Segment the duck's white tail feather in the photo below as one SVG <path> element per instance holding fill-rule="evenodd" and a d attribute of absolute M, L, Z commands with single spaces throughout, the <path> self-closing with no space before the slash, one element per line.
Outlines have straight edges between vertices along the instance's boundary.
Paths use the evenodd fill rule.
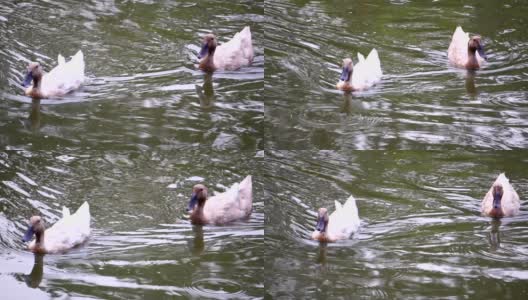
<path fill-rule="evenodd" d="M 380 81 L 382 76 L 381 65 L 379 58 L 378 53 L 376 49 L 372 49 L 366 59 L 362 55 L 358 53 L 359 62 L 355 65 L 353 70 L 352 77 L 352 85 L 354 89 L 359 90 L 367 89 L 368 88 Z"/>
<path fill-rule="evenodd" d="M 58 56 L 58 65 L 61 65 L 66 63 L 65 59 L 60 53 Z"/>
<path fill-rule="evenodd" d="M 218 69 L 235 70 L 243 66 L 251 64 L 253 60 L 254 52 L 252 44 L 252 38 L 249 26 L 245 26 L 240 32 L 236 33 L 232 39 L 225 43 L 224 43 L 217 47 L 214 56 L 214 64 Z"/>
<path fill-rule="evenodd" d="M 66 217 L 70 216 L 70 212 L 69 208 L 68 208 L 65 206 L 63 206 L 62 211 L 63 218 Z"/>
<path fill-rule="evenodd" d="M 80 49 L 72 58 L 72 59 L 66 63 L 64 57 L 58 56 L 59 64 L 47 74 L 43 78 L 41 88 L 44 94 L 61 96 L 79 87 L 83 83 L 85 78 L 84 74 L 85 66 L 83 53 Z"/>
<path fill-rule="evenodd" d="M 340 202 L 336 200 L 334 201 L 335 207 L 335 209 L 336 211 L 342 209 L 342 206 Z"/>

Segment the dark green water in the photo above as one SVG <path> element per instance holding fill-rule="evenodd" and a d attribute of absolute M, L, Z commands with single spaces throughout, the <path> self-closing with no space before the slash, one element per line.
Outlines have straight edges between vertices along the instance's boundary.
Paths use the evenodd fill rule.
<path fill-rule="evenodd" d="M 528 145 L 528 113 L 526 77 L 528 73 L 528 35 L 525 30 L 528 12 L 528 3 L 515 1 L 279 1 L 269 0 L 266 9 L 266 78 L 266 148 L 299 150 L 308 149 L 374 149 L 433 149 L 440 150 L 469 148 L 486 149 L 525 149 Z M 380 85 L 365 92 L 344 95 L 334 89 L 340 75 L 342 58 L 351 57 L 357 62 L 356 52 L 367 55 L 373 47 L 378 50 L 384 76 Z M 461 25 L 464 30 L 482 35 L 489 61 L 485 68 L 472 75 L 466 71 L 450 67 L 447 60 L 447 50 L 456 25 Z"/>
<path fill-rule="evenodd" d="M 0 0 L 0 279 L 1 299 L 171 299 L 175 298 L 250 299 L 525 299 L 528 295 L 528 221 L 524 199 L 528 192 L 528 33 L 528 3 L 521 1 L 212 1 L 12 1 Z M 62 204 L 75 209 L 86 200 L 91 204 L 93 234 L 87 244 L 62 255 L 33 256 L 20 240 L 31 214 L 41 214 L 50 224 L 59 219 Z M 249 175 L 253 175 L 254 205 L 252 217 L 223 226 L 191 226 L 185 212 L 192 185 L 201 181 L 217 192 Z M 80 48 L 84 51 L 88 81 L 81 89 L 61 99 L 34 101 L 24 96 L 20 84 L 28 61 L 37 60 L 49 71 L 56 63 L 57 54 L 72 55 Z M 213 31 L 223 43 L 248 24 L 251 28 L 256 56 L 251 67 L 207 76 L 195 68 L 202 34 Z M 351 239 L 323 246 L 310 240 L 317 207 L 332 207 L 334 200 L 343 201 L 351 195 L 356 197 L 362 228 Z M 335 90 L 343 57 L 369 52 L 373 47 L 378 50 L 384 75 L 381 83 L 366 92 L 346 94 Z M 475 74 L 449 66 L 446 51 L 456 25 L 482 36 L 490 62 Z M 480 202 L 499 172 L 506 172 L 522 201 L 521 215 L 499 221 L 479 216 Z"/>

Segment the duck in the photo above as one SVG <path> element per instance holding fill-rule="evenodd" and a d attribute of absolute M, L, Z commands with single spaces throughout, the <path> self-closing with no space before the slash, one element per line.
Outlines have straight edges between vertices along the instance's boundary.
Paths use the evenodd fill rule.
<path fill-rule="evenodd" d="M 312 234 L 312 239 L 322 242 L 335 242 L 339 240 L 348 239 L 353 233 L 358 231 L 360 224 L 359 216 L 355 198 L 351 195 L 343 205 L 338 201 L 335 201 L 335 210 L 329 217 L 327 208 L 319 208 L 316 227 Z"/>
<path fill-rule="evenodd" d="M 223 193 L 218 193 L 209 198 L 208 195 L 208 190 L 206 186 L 202 184 L 197 184 L 193 186 L 191 198 L 187 210 L 190 214 L 191 223 L 196 225 L 213 224 L 219 225 L 224 224 L 247 217 L 252 213 L 252 178 L 249 174 L 239 183 L 235 183 Z"/>
<path fill-rule="evenodd" d="M 218 46 L 216 36 L 213 34 L 206 34 L 203 38 L 202 46 L 198 58 L 200 59 L 199 68 L 206 72 L 213 72 L 217 70 L 225 70 L 232 71 L 251 64 L 254 56 L 250 27 L 246 25 L 240 32 L 236 33 L 231 40 Z"/>
<path fill-rule="evenodd" d="M 458 26 L 455 31 L 448 49 L 448 59 L 450 63 L 456 66 L 470 70 L 476 70 L 482 67 L 487 59 L 484 49 L 483 43 L 480 36 L 476 35 L 470 38 L 468 33 L 464 32 L 461 26 Z"/>
<path fill-rule="evenodd" d="M 85 67 L 83 52 L 80 49 L 67 63 L 65 59 L 62 55 L 58 54 L 58 65 L 48 73 L 44 73 L 42 66 L 37 62 L 33 62 L 29 63 L 24 81 L 22 82 L 22 86 L 26 88 L 25 94 L 33 98 L 46 98 L 63 96 L 80 87 L 85 79 L 84 73 Z"/>
<path fill-rule="evenodd" d="M 347 58 L 343 59 L 343 66 L 341 75 L 339 81 L 336 85 L 337 89 L 345 91 L 355 91 L 366 90 L 380 81 L 382 76 L 381 64 L 377 50 L 373 48 L 366 59 L 362 54 L 358 52 L 358 63 L 354 66 L 351 58 Z"/>
<path fill-rule="evenodd" d="M 32 216 L 29 221 L 29 226 L 23 238 L 24 242 L 30 242 L 26 247 L 31 251 L 35 253 L 46 254 L 50 254 L 62 253 L 85 242 L 89 237 L 91 232 L 90 225 L 90 214 L 88 202 L 84 202 L 74 214 L 70 214 L 70 210 L 64 206 L 62 211 L 63 217 L 47 230 L 44 221 L 41 216 Z M 36 239 L 31 241 L 34 235 Z"/>
<path fill-rule="evenodd" d="M 482 201 L 481 206 L 481 213 L 485 216 L 496 218 L 509 217 L 517 215 L 520 210 L 520 200 L 518 195 L 503 172 L 501 173 L 494 182 Z"/>

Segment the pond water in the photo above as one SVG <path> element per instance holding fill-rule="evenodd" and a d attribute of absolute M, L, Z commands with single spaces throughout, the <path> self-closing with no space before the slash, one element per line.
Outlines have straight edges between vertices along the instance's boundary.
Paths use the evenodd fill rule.
<path fill-rule="evenodd" d="M 518 216 L 497 221 L 480 215 L 480 202 L 500 171 L 504 171 L 521 198 L 528 193 L 528 159 L 525 151 L 474 152 L 462 151 L 435 152 L 425 151 L 319 151 L 275 151 L 267 154 L 264 166 L 266 194 L 265 277 L 266 291 L 276 299 L 521 299 L 527 296 L 528 264 L 528 217 L 525 210 Z M 351 194 L 355 197 L 361 221 L 360 230 L 349 240 L 324 245 L 311 240 L 310 236 L 315 227 L 317 209 L 322 206 L 334 211 L 334 200 L 344 202 Z"/>
<path fill-rule="evenodd" d="M 0 287 L 3 299 L 93 298 L 104 299 L 165 299 L 180 296 L 186 298 L 255 298 L 264 295 L 263 274 L 264 205 L 261 178 L 258 173 L 263 147 L 263 85 L 264 81 L 263 2 L 201 1 L 0 1 Z M 39 213 L 49 225 L 60 218 L 62 204 L 76 210 L 85 201 L 90 202 L 93 233 L 87 244 L 63 255 L 34 256 L 24 248 L 21 238 L 30 216 Z M 201 181 L 218 193 L 249 174 L 253 175 L 254 203 L 252 217 L 224 226 L 192 226 L 185 211 L 193 185 Z M 54 68 L 59 52 L 68 58 L 80 49 L 84 52 L 88 81 L 81 89 L 60 99 L 33 101 L 24 95 L 20 84 L 29 61 L 39 61 L 46 71 Z M 251 66 L 232 72 L 219 72 L 209 77 L 195 67 L 202 35 L 213 31 L 223 43 L 247 25 L 251 27 L 256 58 Z"/>
<path fill-rule="evenodd" d="M 6 299 L 170 299 L 174 298 L 241 299 L 353 299 L 358 298 L 417 299 L 525 299 L 528 295 L 528 220 L 524 198 L 528 193 L 528 46 L 528 3 L 521 1 L 388 0 L 350 1 L 267 0 L 263 1 L 153 1 L 143 0 L 35 1 L 29 2 L 0 0 L 0 287 Z M 85 200 L 90 203 L 93 233 L 86 244 L 62 255 L 33 255 L 21 241 L 29 216 L 39 213 L 49 225 L 60 219 L 62 205 L 75 211 Z M 253 175 L 253 212 L 250 218 L 221 226 L 192 226 L 185 210 L 194 184 L 202 182 L 218 193 L 249 174 Z M 85 53 L 87 81 L 82 88 L 60 99 L 33 100 L 25 96 L 20 85 L 29 61 L 39 61 L 46 71 L 54 67 L 59 53 L 68 58 L 80 49 Z M 212 30 L 223 44 L 246 25 L 251 27 L 255 56 L 252 66 L 205 75 L 196 66 L 202 36 Z M 310 239 L 319 206 L 334 211 L 333 200 L 344 201 L 352 194 L 357 200 L 362 227 L 351 239 L 332 244 L 319 244 Z M 381 82 L 367 91 L 346 93 L 335 90 L 343 58 L 369 53 L 373 47 L 378 50 L 384 75 Z M 520 215 L 495 221 L 479 215 L 480 201 L 500 172 L 507 174 L 523 202 Z M 473 73 L 448 65 L 447 49 L 456 25 L 482 37 L 489 60 L 485 67 Z"/>
<path fill-rule="evenodd" d="M 54 149 L 58 147 L 72 147 L 131 150 L 160 149 L 183 149 L 199 145 L 220 150 L 227 149 L 262 150 L 264 105 L 262 100 L 264 69 L 262 18 L 263 4 L 258 2 L 235 4 L 230 1 L 142 2 L 114 1 L 41 1 L 35 3 L 2 1 L 0 7 L 0 62 L 0 124 L 4 133 L 0 144 L 13 149 Z M 84 52 L 88 82 L 82 90 L 60 99 L 46 99 L 36 103 L 24 95 L 20 85 L 29 60 L 40 62 L 47 71 L 56 65 L 57 54 L 61 53 L 68 58 L 80 49 Z M 209 78 L 195 67 L 203 33 L 214 31 L 220 42 L 226 41 L 248 24 L 251 28 L 255 51 L 254 64 L 237 72 L 220 72 Z"/>
<path fill-rule="evenodd" d="M 250 152 L 246 155 L 209 152 L 205 154 L 154 152 L 137 151 L 119 152 L 94 150 L 80 154 L 76 151 L 44 152 L 14 151 L 0 152 L 0 287 L 13 299 L 46 299 L 50 297 L 93 297 L 103 299 L 157 299 L 173 296 L 217 298 L 253 298 L 263 295 L 264 214 L 263 188 L 259 174 L 253 171 L 260 168 L 260 159 Z M 89 201 L 92 218 L 92 235 L 86 244 L 65 254 L 57 255 L 35 256 L 25 249 L 21 239 L 27 227 L 27 220 L 33 213 L 43 216 L 48 225 L 60 219 L 62 204 L 75 211 L 84 201 Z M 253 174 L 254 203 L 253 212 L 249 220 L 242 220 L 223 226 L 191 226 L 185 211 L 189 200 L 192 186 L 202 181 L 215 191 L 222 191 L 233 183 L 241 180 L 248 174 Z"/>
<path fill-rule="evenodd" d="M 299 150 L 308 149 L 443 149 L 477 148 L 482 149 L 518 149 L 528 147 L 528 110 L 526 77 L 528 73 L 528 36 L 525 30 L 528 12 L 528 3 L 516 1 L 321 1 L 270 1 L 266 7 L 266 88 L 265 96 L 266 114 L 266 148 Z M 345 94 L 334 89 L 341 71 L 342 58 L 351 57 L 357 63 L 357 52 L 367 55 L 373 47 L 378 50 L 384 75 L 381 84 L 365 92 Z M 448 66 L 447 51 L 453 33 L 457 25 L 461 25 L 465 31 L 482 35 L 489 61 L 486 67 L 474 74 Z"/>

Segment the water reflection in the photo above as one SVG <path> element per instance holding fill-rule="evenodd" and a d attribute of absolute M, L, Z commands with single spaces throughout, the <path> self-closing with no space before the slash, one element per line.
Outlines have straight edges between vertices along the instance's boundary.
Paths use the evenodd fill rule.
<path fill-rule="evenodd" d="M 40 285 L 42 281 L 44 272 L 43 273 L 44 267 L 44 254 L 34 254 L 34 263 L 31 272 L 28 274 L 16 274 L 15 277 L 21 277 L 22 281 L 24 281 L 28 287 L 33 288 L 38 288 Z"/>
<path fill-rule="evenodd" d="M 489 233 L 488 234 L 488 239 L 490 243 L 491 249 L 492 251 L 496 251 L 501 247 L 500 242 L 500 231 L 499 229 L 501 224 L 501 220 L 499 219 L 495 219 L 495 218 L 491 220 L 491 228 Z"/>
<path fill-rule="evenodd" d="M 29 120 L 28 118 L 30 128 L 34 131 L 38 131 L 40 129 L 41 125 L 41 106 L 40 99 L 32 99 L 31 107 L 31 111 L 29 115 Z"/>
<path fill-rule="evenodd" d="M 361 99 L 362 98 L 354 98 L 352 93 L 348 92 L 344 92 L 343 95 L 343 103 L 341 108 L 341 112 L 346 114 L 349 115 L 353 115 L 359 112 L 363 112 L 366 108 Z"/>
<path fill-rule="evenodd" d="M 204 239 L 204 235 L 203 226 L 201 225 L 192 225 L 192 229 L 194 236 L 194 237 L 191 243 L 191 247 L 193 255 L 197 256 L 201 255 L 204 251 L 205 246 Z"/>
<path fill-rule="evenodd" d="M 475 85 L 475 81 L 476 71 L 474 70 L 468 70 L 465 77 L 465 87 L 468 94 L 474 98 L 477 96 L 477 90 Z"/>
<path fill-rule="evenodd" d="M 201 107 L 205 109 L 209 109 L 214 107 L 215 98 L 215 94 L 213 84 L 213 74 L 211 73 L 205 73 L 204 76 L 204 82 L 202 86 L 196 85 L 196 91 L 199 99 L 200 105 Z"/>

